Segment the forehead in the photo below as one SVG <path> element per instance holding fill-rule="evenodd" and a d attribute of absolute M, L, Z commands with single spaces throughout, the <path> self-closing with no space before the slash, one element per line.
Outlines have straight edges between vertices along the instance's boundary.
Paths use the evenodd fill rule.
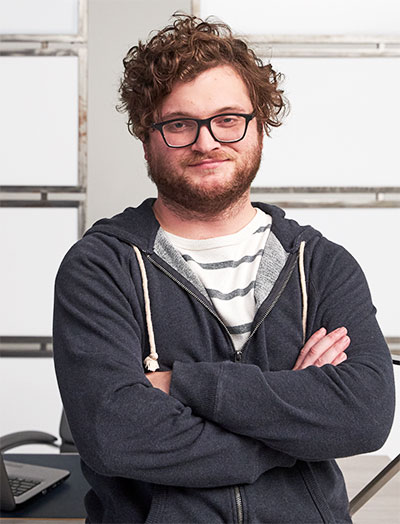
<path fill-rule="evenodd" d="M 206 117 L 227 110 L 248 113 L 252 111 L 252 105 L 246 84 L 239 75 L 232 67 L 225 65 L 209 69 L 201 73 L 192 80 L 188 82 L 179 81 L 175 83 L 171 92 L 164 99 L 160 107 L 160 116 L 164 119 L 182 114 L 183 116 Z"/>

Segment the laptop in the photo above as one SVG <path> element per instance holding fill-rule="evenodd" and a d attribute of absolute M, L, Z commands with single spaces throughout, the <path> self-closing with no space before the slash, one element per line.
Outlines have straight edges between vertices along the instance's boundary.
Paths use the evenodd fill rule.
<path fill-rule="evenodd" d="M 45 495 L 51 489 L 57 486 L 69 476 L 70 472 L 65 470 L 3 460 L 3 455 L 0 453 L 0 509 L 4 511 L 11 511 L 15 509 L 20 505 L 39 495 Z"/>

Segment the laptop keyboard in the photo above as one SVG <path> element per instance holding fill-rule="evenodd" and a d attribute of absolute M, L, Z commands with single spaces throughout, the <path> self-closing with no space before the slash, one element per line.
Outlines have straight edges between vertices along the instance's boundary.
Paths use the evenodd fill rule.
<path fill-rule="evenodd" d="M 41 481 L 32 480 L 30 479 L 26 479 L 15 477 L 9 477 L 9 482 L 12 492 L 14 496 L 19 496 L 23 494 L 34 487 L 38 485 Z"/>

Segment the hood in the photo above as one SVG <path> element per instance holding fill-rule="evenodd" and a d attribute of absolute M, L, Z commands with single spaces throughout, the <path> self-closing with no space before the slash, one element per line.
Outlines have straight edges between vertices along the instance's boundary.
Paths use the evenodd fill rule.
<path fill-rule="evenodd" d="M 143 251 L 147 253 L 152 253 L 155 239 L 160 226 L 152 210 L 155 198 L 149 198 L 136 208 L 130 207 L 125 209 L 122 213 L 118 214 L 111 218 L 102 219 L 98 221 L 86 232 L 84 236 L 96 233 L 101 233 L 118 238 L 120 240 L 137 246 Z"/>
<path fill-rule="evenodd" d="M 101 233 L 115 237 L 122 241 L 135 245 L 141 249 L 144 253 L 152 253 L 154 248 L 155 239 L 160 226 L 152 210 L 155 199 L 149 198 L 136 208 L 130 207 L 111 218 L 102 219 L 96 222 L 85 234 L 85 236 L 95 233 Z M 272 216 L 272 230 L 281 243 L 285 251 L 289 253 L 297 251 L 302 241 L 306 242 L 314 237 L 320 237 L 322 234 L 310 226 L 300 226 L 295 220 L 285 219 L 285 212 L 280 208 L 273 205 L 257 202 L 253 202 L 252 205 L 259 208 L 265 212 Z"/>

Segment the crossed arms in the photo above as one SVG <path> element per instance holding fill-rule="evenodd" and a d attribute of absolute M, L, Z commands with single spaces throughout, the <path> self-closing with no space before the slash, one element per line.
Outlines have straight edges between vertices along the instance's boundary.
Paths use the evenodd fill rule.
<path fill-rule="evenodd" d="M 293 370 L 297 370 L 304 369 L 312 365 L 320 367 L 326 364 L 331 364 L 335 366 L 345 361 L 347 357 L 345 351 L 350 343 L 350 339 L 347 335 L 347 328 L 341 327 L 327 334 L 326 328 L 321 328 L 312 335 L 301 350 Z M 151 382 L 152 386 L 159 389 L 169 395 L 172 374 L 171 370 L 163 372 L 151 372 L 146 374 L 147 379 Z"/>

